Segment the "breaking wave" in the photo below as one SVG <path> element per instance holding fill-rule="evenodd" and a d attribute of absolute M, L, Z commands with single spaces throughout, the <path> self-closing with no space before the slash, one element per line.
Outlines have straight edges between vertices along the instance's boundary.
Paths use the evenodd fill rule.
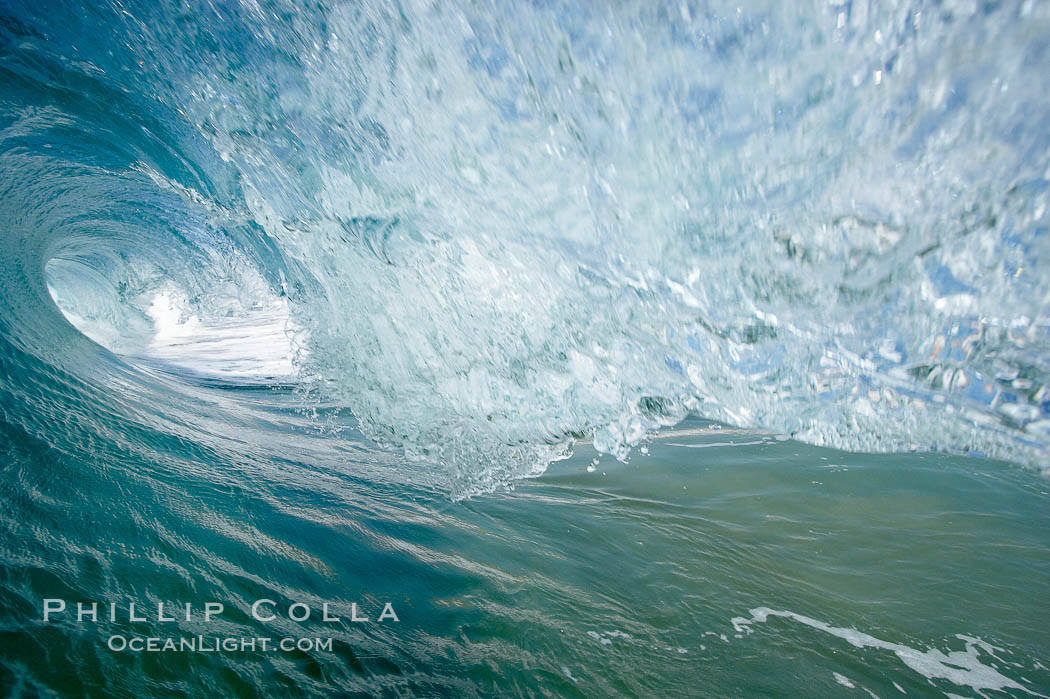
<path fill-rule="evenodd" d="M 0 213 L 3 223 L 2 320 L 8 355 L 45 366 L 32 381 L 97 374 L 145 360 L 241 380 L 297 381 L 306 400 L 350 407 L 369 436 L 403 450 L 459 495 L 486 490 L 538 472 L 582 439 L 621 459 L 652 430 L 690 414 L 853 450 L 943 449 L 1045 464 L 1050 437 L 1050 299 L 1047 203 L 1050 190 L 1050 7 L 1034 2 L 753 2 L 495 3 L 370 2 L 325 4 L 243 0 L 234 2 L 56 4 L 10 1 L 0 11 Z M 96 353 L 66 322 L 115 354 Z"/>

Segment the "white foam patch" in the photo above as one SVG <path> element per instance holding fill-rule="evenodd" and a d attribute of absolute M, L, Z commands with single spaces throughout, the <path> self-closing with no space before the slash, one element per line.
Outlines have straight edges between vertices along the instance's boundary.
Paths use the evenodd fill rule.
<path fill-rule="evenodd" d="M 285 378 L 295 375 L 293 360 L 296 351 L 293 341 L 295 329 L 290 319 L 287 303 L 283 298 L 274 298 L 265 305 L 239 315 L 203 320 L 188 311 L 188 307 L 176 293 L 162 292 L 155 295 L 147 311 L 154 324 L 155 333 L 152 340 L 141 355 L 145 358 L 161 361 L 205 375 L 244 378 Z"/>
<path fill-rule="evenodd" d="M 929 680 L 940 679 L 981 692 L 990 690 L 999 691 L 1010 689 L 1021 691 L 1033 696 L 1044 697 L 999 672 L 996 668 L 983 664 L 980 658 L 982 652 L 996 659 L 995 652 L 1001 650 L 978 638 L 959 634 L 955 636 L 965 643 L 965 650 L 944 652 L 937 649 L 922 651 L 902 644 L 885 641 L 856 630 L 832 626 L 824 622 L 789 611 L 781 611 L 762 607 L 749 610 L 752 618 L 736 617 L 730 621 L 738 633 L 752 633 L 751 624 L 764 623 L 771 617 L 786 618 L 847 641 L 856 648 L 875 648 L 891 651 L 908 667 Z M 836 681 L 842 682 L 836 673 Z"/>

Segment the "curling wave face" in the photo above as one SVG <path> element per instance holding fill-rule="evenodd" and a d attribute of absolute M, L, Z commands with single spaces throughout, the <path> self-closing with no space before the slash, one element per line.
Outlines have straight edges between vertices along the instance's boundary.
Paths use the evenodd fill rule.
<path fill-rule="evenodd" d="M 582 439 L 621 458 L 651 430 L 694 413 L 735 425 L 772 429 L 809 442 L 859 450 L 948 449 L 1040 464 L 1050 444 L 1050 299 L 1048 236 L 1050 9 L 1042 3 L 910 2 L 703 3 L 677 2 L 591 6 L 542 2 L 481 6 L 427 3 L 103 3 L 88 8 L 9 2 L 0 32 L 0 211 L 4 224 L 3 329 L 10 343 L 33 360 L 80 376 L 146 357 L 208 372 L 207 351 L 171 340 L 204 335 L 227 343 L 223 363 L 244 376 L 280 378 L 295 369 L 308 397 L 350 407 L 369 436 L 402 449 L 458 496 L 490 489 L 539 472 Z M 121 358 L 95 352 L 62 316 Z"/>

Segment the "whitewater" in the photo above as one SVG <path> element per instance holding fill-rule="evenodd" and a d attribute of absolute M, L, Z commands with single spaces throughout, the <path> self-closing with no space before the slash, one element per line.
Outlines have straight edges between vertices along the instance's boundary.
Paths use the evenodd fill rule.
<path fill-rule="evenodd" d="M 812 443 L 867 450 L 937 449 L 981 453 L 1039 465 L 1048 440 L 1046 231 L 1047 179 L 1046 9 L 1037 4 L 822 3 L 715 8 L 624 4 L 611 8 L 510 4 L 485 11 L 425 4 L 264 9 L 249 3 L 186 17 L 165 6 L 112 10 L 104 35 L 87 31 L 96 14 L 22 8 L 41 23 L 36 36 L 10 28 L 6 41 L 21 59 L 7 64 L 4 189 L 14 237 L 46 238 L 46 246 L 25 264 L 40 266 L 64 315 L 118 354 L 141 354 L 158 330 L 148 311 L 160 294 L 182 298 L 185 317 L 236 318 L 287 303 L 293 340 L 265 373 L 296 373 L 311 392 L 349 406 L 371 436 L 431 465 L 456 493 L 480 492 L 541 471 L 582 439 L 621 459 L 648 432 L 692 412 L 732 424 L 774 430 Z M 92 153 L 76 153 L 82 133 L 99 143 Z"/>

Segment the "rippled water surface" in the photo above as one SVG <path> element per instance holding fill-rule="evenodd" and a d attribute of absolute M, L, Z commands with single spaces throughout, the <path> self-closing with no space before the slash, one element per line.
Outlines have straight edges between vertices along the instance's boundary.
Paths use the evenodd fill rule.
<path fill-rule="evenodd" d="M 351 693 L 704 696 L 878 694 L 977 696 L 992 689 L 1013 697 L 1050 690 L 1046 661 L 1050 573 L 1047 485 L 1043 478 L 1004 464 L 931 455 L 885 456 L 853 455 L 692 421 L 650 443 L 650 452 L 624 464 L 582 452 L 508 494 L 451 503 L 445 494 L 389 482 L 385 475 L 397 461 L 362 448 L 350 432 L 338 439 L 316 436 L 305 421 L 246 391 L 221 398 L 251 442 L 280 428 L 281 445 L 260 445 L 250 461 L 217 461 L 210 451 L 173 463 L 112 466 L 85 480 L 83 462 L 58 456 L 22 434 L 5 432 L 6 484 L 4 530 L 4 688 L 72 693 L 236 693 L 242 695 Z M 175 623 L 40 624 L 40 598 L 143 600 L 225 600 L 246 610 L 255 599 L 314 605 L 314 622 L 254 622 L 246 613 L 228 612 L 221 624 Z M 108 635 L 197 635 L 333 636 L 333 653 L 135 654 L 105 651 Z M 355 601 L 373 620 L 388 600 L 399 613 L 399 624 L 326 624 L 316 619 L 324 601 L 344 608 Z"/>

